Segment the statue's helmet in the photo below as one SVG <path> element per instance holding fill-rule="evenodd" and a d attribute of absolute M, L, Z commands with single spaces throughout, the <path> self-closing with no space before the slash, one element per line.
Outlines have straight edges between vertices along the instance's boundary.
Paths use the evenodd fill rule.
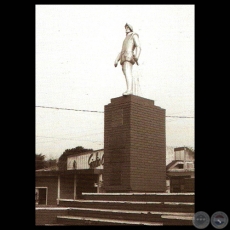
<path fill-rule="evenodd" d="M 130 24 L 126 23 L 125 26 L 126 27 L 127 25 L 132 32 L 133 32 L 133 28 Z"/>

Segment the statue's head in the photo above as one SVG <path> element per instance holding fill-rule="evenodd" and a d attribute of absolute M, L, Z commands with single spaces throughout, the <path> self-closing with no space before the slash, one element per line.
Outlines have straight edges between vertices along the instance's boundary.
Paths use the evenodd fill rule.
<path fill-rule="evenodd" d="M 133 28 L 130 24 L 126 23 L 125 26 L 125 28 L 127 28 L 131 31 L 129 32 L 133 32 Z"/>

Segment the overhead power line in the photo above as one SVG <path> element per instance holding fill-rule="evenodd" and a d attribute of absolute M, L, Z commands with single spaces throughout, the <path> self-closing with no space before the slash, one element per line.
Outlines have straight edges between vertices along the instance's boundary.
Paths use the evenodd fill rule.
<path fill-rule="evenodd" d="M 52 107 L 41 106 L 37 106 L 35 107 L 46 108 L 52 109 L 63 110 L 70 110 L 75 111 L 88 112 L 92 112 L 103 113 L 105 112 L 99 111 L 85 110 L 70 109 L 66 108 L 62 108 Z"/>
<path fill-rule="evenodd" d="M 89 112 L 104 113 L 103 111 L 99 111 L 87 110 L 80 110 L 74 109 L 62 108 L 54 107 L 40 106 L 36 106 L 34 107 L 45 108 L 51 109 L 62 110 L 70 110 L 74 111 Z M 181 116 L 167 116 L 165 117 L 178 118 L 193 118 L 195 117 Z"/>

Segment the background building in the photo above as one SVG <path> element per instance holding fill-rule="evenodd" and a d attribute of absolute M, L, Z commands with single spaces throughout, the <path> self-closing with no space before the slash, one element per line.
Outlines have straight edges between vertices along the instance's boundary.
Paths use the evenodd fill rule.
<path fill-rule="evenodd" d="M 75 155 L 72 155 L 67 158 L 67 170 L 58 170 L 57 166 L 45 169 L 36 170 L 36 177 L 35 200 L 36 205 L 55 205 L 59 203 L 59 199 L 80 199 L 82 192 L 90 192 L 94 193 L 103 192 L 102 183 L 103 161 L 103 150 L 97 150 Z"/>
<path fill-rule="evenodd" d="M 172 193 L 183 192 L 194 192 L 195 169 L 194 165 L 195 161 L 195 152 L 190 149 L 186 147 L 181 147 L 177 148 L 174 148 L 174 160 L 169 163 L 166 167 L 167 182 L 168 186 L 167 185 L 168 190 Z"/>
<path fill-rule="evenodd" d="M 39 205 L 55 205 L 59 203 L 59 199 L 80 199 L 82 192 L 95 193 L 101 193 L 105 192 L 103 185 L 104 152 L 104 149 L 101 149 L 93 151 L 86 152 L 79 154 L 74 154 L 67 157 L 67 170 L 58 170 L 57 166 L 50 167 L 45 169 L 36 170 L 35 204 Z M 183 192 L 194 192 L 194 161 L 194 151 L 186 147 L 181 147 L 177 148 L 174 148 L 172 153 L 172 148 L 167 148 L 166 155 L 166 162 L 172 161 L 166 165 L 166 192 L 176 193 Z"/>

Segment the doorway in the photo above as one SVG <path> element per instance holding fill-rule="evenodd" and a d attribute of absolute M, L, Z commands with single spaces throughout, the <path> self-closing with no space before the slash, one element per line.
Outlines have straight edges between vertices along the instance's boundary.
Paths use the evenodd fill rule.
<path fill-rule="evenodd" d="M 47 192 L 48 188 L 46 187 L 36 187 L 35 192 L 35 204 L 40 205 L 47 205 Z"/>

